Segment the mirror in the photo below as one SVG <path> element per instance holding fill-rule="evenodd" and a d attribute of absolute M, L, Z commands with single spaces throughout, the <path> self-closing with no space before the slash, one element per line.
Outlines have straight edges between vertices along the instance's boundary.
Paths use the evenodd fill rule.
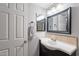
<path fill-rule="evenodd" d="M 71 10 L 70 9 L 72 8 L 67 8 L 69 9 L 66 9 L 62 11 L 51 16 L 47 17 L 47 31 L 50 32 L 59 33 L 70 34 L 71 32 L 71 12 L 70 14 Z"/>
<path fill-rule="evenodd" d="M 38 17 L 37 15 L 37 21 L 36 19 L 37 25 L 37 31 L 45 31 L 45 17 L 43 15 L 39 15 Z"/>

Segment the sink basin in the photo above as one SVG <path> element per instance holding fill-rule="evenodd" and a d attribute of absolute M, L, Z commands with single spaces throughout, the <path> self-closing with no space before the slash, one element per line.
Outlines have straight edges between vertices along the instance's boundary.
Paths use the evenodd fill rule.
<path fill-rule="evenodd" d="M 76 51 L 77 47 L 73 45 L 68 44 L 64 42 L 56 40 L 56 41 L 49 38 L 40 38 L 42 44 L 47 48 L 51 50 L 59 50 L 64 52 L 70 55 L 75 51 Z"/>
<path fill-rule="evenodd" d="M 51 45 L 56 44 L 56 40 L 55 40 L 48 38 L 41 38 L 41 41 Z"/>
<path fill-rule="evenodd" d="M 41 43 L 46 47 L 49 49 L 56 50 L 54 47 L 51 46 L 54 46 L 56 45 L 56 41 L 54 40 L 52 40 L 48 38 L 41 38 Z"/>
<path fill-rule="evenodd" d="M 51 40 L 51 39 L 47 41 L 47 43 L 52 45 L 57 43 L 56 42 L 55 40 Z"/>

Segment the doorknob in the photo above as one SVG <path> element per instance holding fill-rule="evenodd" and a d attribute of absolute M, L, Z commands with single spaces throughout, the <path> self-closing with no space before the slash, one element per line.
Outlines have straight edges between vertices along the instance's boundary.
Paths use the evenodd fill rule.
<path fill-rule="evenodd" d="M 27 41 L 24 41 L 24 43 L 27 43 Z"/>

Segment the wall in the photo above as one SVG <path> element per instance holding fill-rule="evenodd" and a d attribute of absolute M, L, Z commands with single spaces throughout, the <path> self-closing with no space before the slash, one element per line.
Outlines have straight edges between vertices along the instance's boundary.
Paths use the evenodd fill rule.
<path fill-rule="evenodd" d="M 77 3 L 73 3 L 75 4 L 71 4 L 67 5 L 72 7 L 72 33 L 71 31 L 72 35 L 74 35 L 78 37 L 78 50 L 76 55 L 78 55 L 79 57 L 79 26 L 78 28 L 79 22 L 79 4 Z"/>
<path fill-rule="evenodd" d="M 39 55 L 39 41 L 38 37 L 44 37 L 45 36 L 45 32 L 37 32 L 36 29 L 36 13 L 39 14 L 45 14 L 46 13 L 45 10 L 39 7 L 32 4 L 30 4 L 29 7 L 29 21 L 27 22 L 34 21 L 35 24 L 34 27 L 35 38 L 33 38 L 33 39 L 28 41 L 29 48 L 28 52 L 29 50 L 29 56 L 34 56 Z"/>
<path fill-rule="evenodd" d="M 72 10 L 72 35 L 74 35 L 78 36 L 78 49 L 77 54 L 79 57 L 79 26 L 78 28 L 79 22 L 79 7 L 73 7 Z"/>

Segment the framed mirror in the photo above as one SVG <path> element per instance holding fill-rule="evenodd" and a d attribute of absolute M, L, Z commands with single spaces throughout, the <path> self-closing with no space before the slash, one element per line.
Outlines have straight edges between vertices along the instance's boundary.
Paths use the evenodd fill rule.
<path fill-rule="evenodd" d="M 37 24 L 37 31 L 45 31 L 45 19 L 44 15 L 41 15 L 37 16 L 36 22 Z"/>
<path fill-rule="evenodd" d="M 59 33 L 67 34 L 71 34 L 71 8 L 67 8 L 69 9 L 66 9 L 62 11 L 51 16 L 47 17 L 47 30 L 48 32 Z"/>

